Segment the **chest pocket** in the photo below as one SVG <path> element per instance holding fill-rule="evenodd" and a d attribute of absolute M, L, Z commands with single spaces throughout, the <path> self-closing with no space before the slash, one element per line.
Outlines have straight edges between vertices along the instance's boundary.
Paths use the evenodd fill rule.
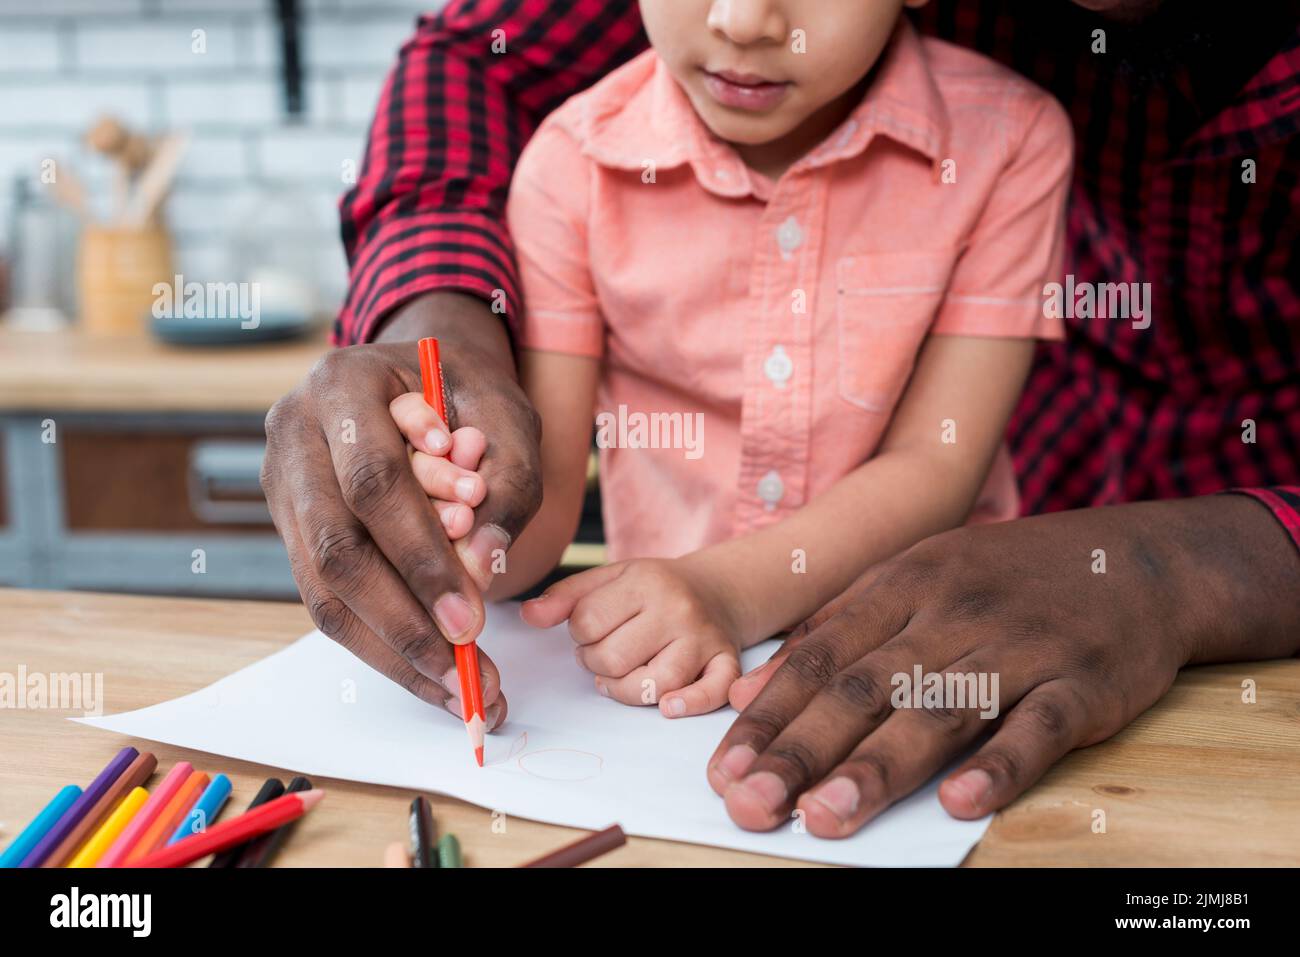
<path fill-rule="evenodd" d="M 836 265 L 837 297 L 838 379 L 841 398 L 869 412 L 890 412 L 906 386 L 919 351 L 945 293 L 955 257 L 947 252 L 891 252 L 839 258 Z"/>

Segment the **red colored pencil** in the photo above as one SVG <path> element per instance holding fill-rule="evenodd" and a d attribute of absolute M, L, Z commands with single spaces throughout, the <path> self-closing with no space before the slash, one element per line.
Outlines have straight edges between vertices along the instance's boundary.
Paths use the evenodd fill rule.
<path fill-rule="evenodd" d="M 460 684 L 463 718 L 478 766 L 482 767 L 484 762 L 484 741 L 486 725 L 476 642 L 454 645 L 455 661 Z M 440 363 L 438 341 L 431 336 L 419 340 L 418 348 L 424 398 L 449 429 L 445 398 L 445 387 Z"/>
<path fill-rule="evenodd" d="M 324 791 L 319 788 L 300 792 L 289 793 L 226 821 L 213 825 L 205 830 L 159 849 L 131 863 L 131 866 L 145 868 L 165 868 L 180 867 L 206 856 L 249 840 L 297 819 L 324 797 Z"/>

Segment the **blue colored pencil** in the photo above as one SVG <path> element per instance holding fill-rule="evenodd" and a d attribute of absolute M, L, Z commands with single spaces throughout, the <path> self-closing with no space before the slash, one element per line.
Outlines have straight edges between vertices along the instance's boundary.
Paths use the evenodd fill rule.
<path fill-rule="evenodd" d="M 225 774 L 217 774 L 207 786 L 192 809 L 166 843 L 171 844 L 184 838 L 203 831 L 214 822 L 231 793 L 232 787 L 230 779 Z"/>
<path fill-rule="evenodd" d="M 119 752 L 38 842 L 18 866 L 24 868 L 38 867 L 58 847 L 90 809 L 96 805 L 112 784 L 138 756 L 139 752 L 133 747 L 126 747 Z"/>
<path fill-rule="evenodd" d="M 82 794 L 81 786 L 69 784 L 62 788 L 46 806 L 15 839 L 0 856 L 0 868 L 15 868 Z"/>

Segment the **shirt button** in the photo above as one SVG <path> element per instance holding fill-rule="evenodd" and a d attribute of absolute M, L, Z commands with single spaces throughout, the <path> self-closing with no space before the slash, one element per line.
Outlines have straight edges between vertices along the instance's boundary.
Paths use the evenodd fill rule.
<path fill-rule="evenodd" d="M 792 253 L 802 245 L 804 238 L 803 231 L 795 218 L 791 215 L 779 226 L 776 232 L 776 238 L 783 257 L 789 259 Z"/>
<path fill-rule="evenodd" d="M 765 361 L 763 367 L 766 377 L 778 388 L 783 388 L 793 374 L 793 362 L 781 345 L 776 345 Z"/>
<path fill-rule="evenodd" d="M 758 497 L 764 502 L 764 506 L 767 511 L 772 511 L 784 496 L 784 484 L 776 471 L 771 470 L 758 482 L 757 489 Z"/>

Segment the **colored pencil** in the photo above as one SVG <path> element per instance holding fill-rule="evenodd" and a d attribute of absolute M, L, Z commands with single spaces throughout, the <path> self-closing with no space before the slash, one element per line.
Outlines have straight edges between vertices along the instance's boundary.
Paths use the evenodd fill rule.
<path fill-rule="evenodd" d="M 295 826 L 291 822 L 248 843 L 238 856 L 233 866 L 237 868 L 258 868 L 268 866 Z M 286 794 L 299 793 L 311 790 L 312 784 L 308 778 L 296 775 L 285 790 Z"/>
<path fill-rule="evenodd" d="M 81 786 L 69 784 L 63 787 L 17 837 L 0 856 L 0 868 L 10 868 L 17 867 L 31 850 L 82 794 Z"/>
<path fill-rule="evenodd" d="M 435 868 L 439 866 L 436 827 L 429 802 L 424 796 L 418 796 L 411 801 L 409 815 L 409 852 L 413 868 Z"/>
<path fill-rule="evenodd" d="M 122 865 L 141 837 L 157 819 L 193 771 L 192 764 L 183 761 L 177 763 L 158 785 L 146 803 L 132 819 L 118 838 L 96 864 L 98 868 L 118 867 Z"/>
<path fill-rule="evenodd" d="M 85 790 L 36 844 L 18 866 L 26 868 L 39 866 L 62 842 L 82 818 L 98 801 L 113 783 L 140 753 L 134 747 L 125 747 L 115 756 Z"/>
<path fill-rule="evenodd" d="M 439 842 L 438 846 L 439 866 L 443 868 L 462 868 L 462 855 L 459 842 L 455 835 L 450 833 L 443 836 Z"/>
<path fill-rule="evenodd" d="M 110 785 L 101 797 L 85 814 L 69 832 L 62 842 L 42 861 L 41 867 L 62 867 L 68 864 L 92 835 L 100 828 L 123 798 L 137 787 L 143 786 L 153 774 L 157 763 L 155 755 L 148 751 L 139 754 Z"/>
<path fill-rule="evenodd" d="M 205 831 L 153 852 L 136 862 L 136 866 L 147 868 L 182 867 L 205 856 L 250 839 L 298 818 L 322 799 L 326 793 L 318 788 L 308 791 L 284 795 L 242 815 L 216 824 Z"/>
<path fill-rule="evenodd" d="M 626 835 L 617 824 L 603 830 L 592 834 L 560 849 L 524 865 L 529 868 L 556 868 L 577 866 L 621 846 L 626 843 Z"/>
<path fill-rule="evenodd" d="M 124 866 L 133 867 L 138 866 L 138 861 L 163 846 L 175 829 L 185 818 L 209 782 L 207 773 L 193 770 L 152 824 L 143 833 L 124 861 Z"/>
<path fill-rule="evenodd" d="M 478 765 L 482 768 L 484 761 L 484 743 L 486 724 L 476 642 L 454 645 L 454 653 L 461 694 L 462 714 Z M 445 399 L 445 385 L 440 362 L 438 339 L 431 337 L 419 339 L 418 348 L 424 399 L 435 411 L 450 430 Z"/>
<path fill-rule="evenodd" d="M 100 859 L 148 799 L 148 793 L 145 788 L 137 786 L 122 799 L 104 823 L 85 843 L 68 864 L 68 868 L 85 868 L 94 867 Z"/>
<path fill-rule="evenodd" d="M 231 781 L 226 775 L 218 773 L 212 780 L 166 843 L 171 844 L 189 835 L 203 831 L 217 818 L 231 792 Z"/>
<path fill-rule="evenodd" d="M 285 786 L 281 780 L 273 777 L 266 780 L 246 809 L 251 810 L 281 796 L 285 791 Z M 224 868 L 233 867 L 244 850 L 254 842 L 236 845 L 214 856 L 209 864 L 209 868 Z"/>

